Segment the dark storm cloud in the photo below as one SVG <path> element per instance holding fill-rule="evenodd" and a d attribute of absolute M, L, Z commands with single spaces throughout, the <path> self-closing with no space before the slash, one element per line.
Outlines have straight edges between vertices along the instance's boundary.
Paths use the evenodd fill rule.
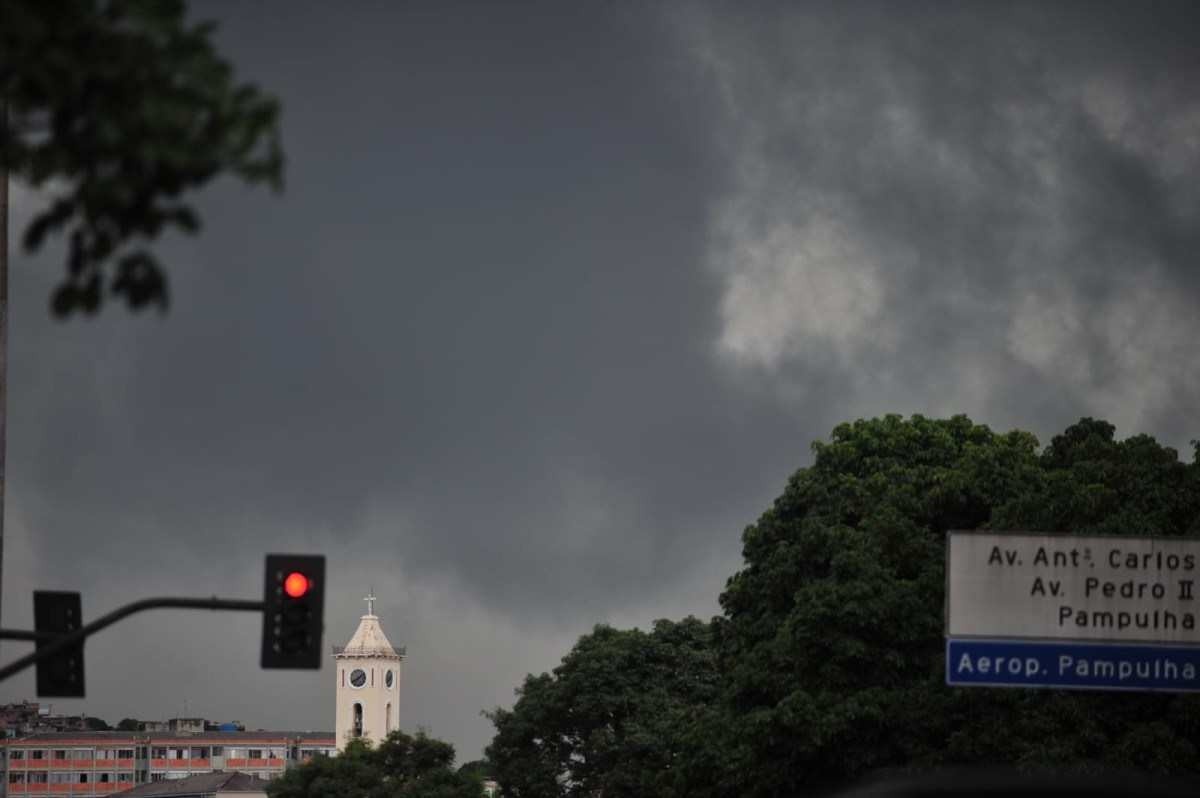
<path fill-rule="evenodd" d="M 784 10 L 773 17 L 688 14 L 684 36 L 704 73 L 720 87 L 726 114 L 722 140 L 738 170 L 720 208 L 710 263 L 726 278 L 723 342 L 728 357 L 766 372 L 765 379 L 810 396 L 828 379 L 854 375 L 863 410 L 966 411 L 983 419 L 1053 431 L 1085 411 L 1112 417 L 1128 432 L 1149 429 L 1177 444 L 1195 422 L 1178 414 L 1178 396 L 1198 393 L 1194 370 L 1168 365 L 1195 361 L 1186 344 L 1197 332 L 1189 307 L 1195 295 L 1197 170 L 1200 165 L 1200 116 L 1193 8 L 1162 5 L 1147 15 L 1092 5 L 904 6 L 873 4 Z"/>
<path fill-rule="evenodd" d="M 103 319 L 61 327 L 30 313 L 13 360 L 23 422 L 13 441 L 12 493 L 29 520 L 28 572 L 9 579 L 12 588 L 80 587 L 91 612 L 148 592 L 253 594 L 264 550 L 326 550 L 331 556 L 329 628 L 335 643 L 352 631 L 364 589 L 373 583 L 392 637 L 411 647 L 407 724 L 426 723 L 475 754 L 488 732 L 477 710 L 508 700 L 524 671 L 550 667 L 575 635 L 600 620 L 712 611 L 748 510 L 724 493 L 730 489 L 761 505 L 780 482 L 789 458 L 753 453 L 776 433 L 770 410 L 759 418 L 729 403 L 734 386 L 713 378 L 710 353 L 717 285 L 700 267 L 715 158 L 692 128 L 708 114 L 682 86 L 671 88 L 665 20 L 545 8 L 523 21 L 486 7 L 425 12 L 375 6 L 331 21 L 319 7 L 225 6 L 224 44 L 245 73 L 283 96 L 289 168 L 287 192 L 278 199 L 224 184 L 203 195 L 204 235 L 161 247 L 173 270 L 174 305 L 167 319 Z M 321 728 L 332 721 L 326 679 L 239 673 L 232 697 L 204 676 L 253 665 L 254 627 L 164 617 L 140 621 L 95 647 L 94 685 L 123 682 L 120 651 L 161 646 L 160 676 L 88 701 L 95 713 L 174 713 L 179 681 L 190 685 L 189 706 L 233 713 L 253 695 L 249 723 Z M 48 280 L 32 278 L 17 289 L 28 307 L 44 308 Z M 314 708 L 286 697 L 297 689 L 320 697 Z M 56 268 L 52 253 L 23 270 Z"/>
<path fill-rule="evenodd" d="M 289 187 L 280 199 L 223 183 L 202 196 L 202 237 L 164 243 L 175 300 L 169 317 L 52 324 L 43 312 L 58 254 L 15 265 L 6 622 L 27 617 L 31 587 L 81 587 L 89 613 L 150 592 L 254 594 L 263 551 L 297 549 L 329 552 L 331 642 L 348 637 L 371 584 L 393 642 L 410 645 L 404 725 L 426 724 L 473 756 L 489 735 L 477 709 L 506 701 L 525 670 L 546 670 L 591 623 L 712 612 L 724 578 L 737 566 L 738 537 L 835 422 L 877 412 L 967 413 L 992 425 L 1054 432 L 1089 411 L 1177 444 L 1192 434 L 1196 386 L 1193 252 L 1200 120 L 1190 18 L 1163 4 L 1153 17 L 1090 6 L 684 6 L 356 6 L 353 14 L 316 3 L 199 6 L 222 17 L 221 43 L 243 74 L 283 97 Z M 193 711 L 265 725 L 328 729 L 333 719 L 328 673 L 280 676 L 255 670 L 253 619 L 171 619 L 140 619 L 90 648 L 93 713 L 174 714 L 182 683 Z M 129 654 L 157 658 L 152 674 L 129 674 Z"/>
<path fill-rule="evenodd" d="M 97 502 L 126 498 L 130 510 L 168 523 L 182 503 L 204 505 L 207 518 L 266 516 L 352 543 L 372 508 L 397 513 L 388 553 L 416 571 L 456 569 L 485 596 L 495 592 L 531 611 L 546 606 L 542 582 L 587 601 L 677 563 L 682 556 L 655 549 L 654 539 L 684 533 L 677 519 L 649 531 L 633 516 L 665 490 L 686 496 L 689 482 L 712 479 L 703 464 L 737 441 L 697 441 L 692 425 L 719 409 L 687 400 L 710 395 L 704 330 L 711 327 L 712 286 L 696 273 L 705 219 L 704 161 L 644 78 L 662 68 L 632 21 L 601 18 L 598 32 L 547 18 L 528 26 L 460 11 L 433 20 L 377 9 L 345 23 L 345 50 L 312 56 L 328 45 L 322 24 L 283 20 L 288 47 L 310 56 L 267 63 L 253 57 L 245 70 L 284 93 L 290 158 L 288 195 L 280 202 L 226 193 L 207 207 L 208 236 L 178 255 L 188 264 L 176 282 L 177 306 L 161 335 L 145 335 L 128 354 L 134 386 L 121 390 L 127 426 L 108 443 L 132 474 L 95 461 Z M 45 448 L 60 450 L 95 423 L 84 411 L 64 412 L 63 437 Z M 246 533 L 238 522 L 192 534 L 195 551 Z M 242 20 L 244 37 L 258 37 L 268 20 Z M 326 73 L 343 57 L 352 65 L 335 80 Z"/>

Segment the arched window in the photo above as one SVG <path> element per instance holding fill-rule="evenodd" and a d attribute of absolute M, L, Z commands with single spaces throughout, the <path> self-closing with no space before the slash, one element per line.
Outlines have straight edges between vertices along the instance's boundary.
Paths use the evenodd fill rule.
<path fill-rule="evenodd" d="M 354 706 L 353 729 L 353 736 L 358 737 L 362 736 L 363 722 L 363 709 L 361 703 L 355 703 Z"/>
<path fill-rule="evenodd" d="M 385 733 L 390 733 L 391 729 L 391 723 L 392 707 L 391 703 L 387 703 L 385 711 Z"/>

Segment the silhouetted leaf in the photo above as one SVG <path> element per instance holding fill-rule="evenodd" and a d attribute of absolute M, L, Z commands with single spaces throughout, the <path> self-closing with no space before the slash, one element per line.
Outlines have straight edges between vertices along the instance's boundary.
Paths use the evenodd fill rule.
<path fill-rule="evenodd" d="M 185 4 L 179 0 L 5 0 L 0 35 L 0 71 L 14 124 L 4 143 L 13 176 L 34 186 L 51 185 L 60 196 L 49 209 L 36 213 L 22 239 L 27 252 L 39 250 L 51 234 L 64 229 L 70 236 L 67 285 L 87 298 L 82 304 L 58 294 L 51 303 L 57 317 L 66 317 L 78 306 L 95 313 L 109 289 L 135 311 L 150 305 L 166 309 L 166 276 L 160 265 L 142 252 L 130 259 L 123 253 L 140 239 L 152 240 L 173 227 L 192 234 L 201 227 L 195 209 L 177 200 L 223 172 L 281 189 L 283 162 L 278 131 L 279 103 L 250 85 L 234 83 L 233 69 L 213 50 L 213 24 L 185 25 Z M 85 275 L 101 280 L 99 294 L 77 282 Z M 39 131 L 23 123 L 29 119 L 46 120 Z"/>

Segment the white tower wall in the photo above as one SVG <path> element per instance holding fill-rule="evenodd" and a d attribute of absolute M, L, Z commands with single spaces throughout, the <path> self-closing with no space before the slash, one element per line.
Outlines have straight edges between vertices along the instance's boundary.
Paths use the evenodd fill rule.
<path fill-rule="evenodd" d="M 374 596 L 368 596 L 368 612 L 361 619 L 355 634 L 345 646 L 334 648 L 336 689 L 335 732 L 339 751 L 343 750 L 349 741 L 360 735 L 377 744 L 399 727 L 399 702 L 403 649 L 398 650 L 392 647 L 373 612 Z M 361 686 L 355 686 L 356 677 L 361 671 Z"/>

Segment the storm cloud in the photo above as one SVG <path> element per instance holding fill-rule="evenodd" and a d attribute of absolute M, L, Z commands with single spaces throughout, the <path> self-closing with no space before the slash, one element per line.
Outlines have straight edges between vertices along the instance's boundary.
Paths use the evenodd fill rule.
<path fill-rule="evenodd" d="M 717 613 L 716 596 L 739 562 L 740 535 L 836 422 L 886 412 L 969 415 L 998 429 L 1026 428 L 1046 438 L 1085 414 L 1109 418 L 1122 436 L 1145 432 L 1181 448 L 1196 434 L 1200 115 L 1196 17 L 1187 6 L 929 4 L 404 6 L 400 4 L 196 4 L 193 15 L 220 19 L 219 43 L 243 75 L 283 98 L 288 173 L 281 197 L 223 182 L 198 197 L 205 231 L 158 247 L 172 271 L 170 314 L 131 318 L 112 307 L 100 319 L 54 324 L 45 308 L 62 252 L 14 259 L 4 625 L 28 624 L 32 588 L 82 589 L 87 616 L 147 594 L 256 596 L 265 551 L 324 551 L 330 556 L 328 643 L 349 637 L 371 586 L 390 638 L 409 649 L 400 714 L 405 728 L 428 727 L 472 759 L 491 735 L 478 710 L 506 703 L 525 672 L 547 670 L 591 624 Z M 267 728 L 331 729 L 332 669 L 306 674 L 258 671 L 256 618 L 164 612 L 129 621 L 89 643 L 89 699 L 56 706 L 116 719 L 191 713 Z M 14 229 L 41 198 L 14 186 Z M 32 697 L 31 677 L 4 683 L 3 698 Z"/>

